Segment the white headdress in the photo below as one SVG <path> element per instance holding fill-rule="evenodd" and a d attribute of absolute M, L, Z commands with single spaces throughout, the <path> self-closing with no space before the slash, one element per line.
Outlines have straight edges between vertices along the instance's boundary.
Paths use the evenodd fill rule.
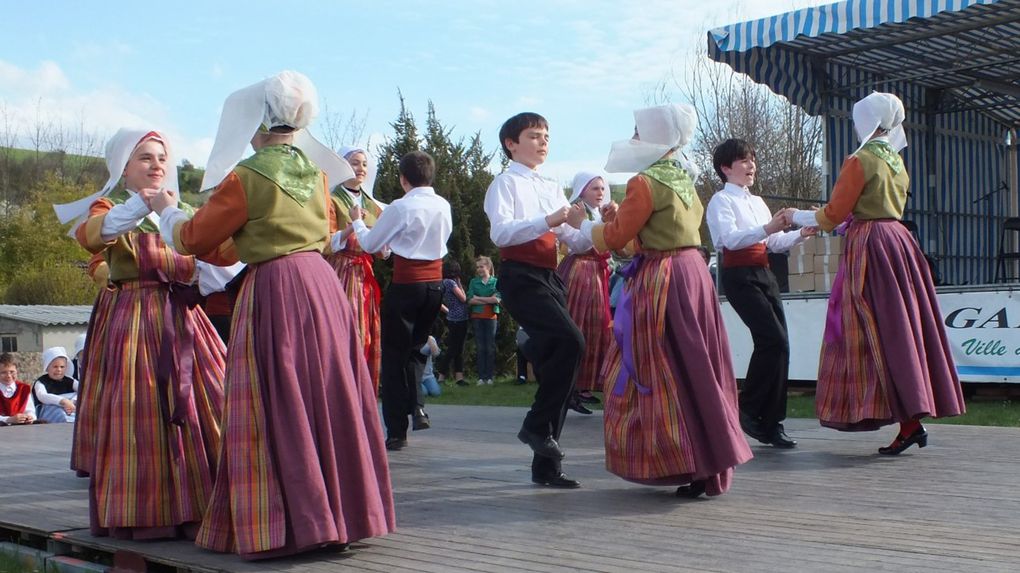
<path fill-rule="evenodd" d="M 243 157 L 252 138 L 261 126 L 270 129 L 284 127 L 301 130 L 308 126 L 318 113 L 318 100 L 316 88 L 307 77 L 300 73 L 288 70 L 262 81 L 236 91 L 228 96 L 224 104 L 216 137 L 206 168 L 201 187 L 203 191 L 212 189 L 221 183 Z"/>
<path fill-rule="evenodd" d="M 889 93 L 874 92 L 854 104 L 852 113 L 855 130 L 861 143 L 860 149 L 869 139 L 876 129 L 881 128 L 887 131 L 890 144 L 897 152 L 907 146 L 905 134 L 902 124 L 905 118 L 905 111 L 901 100 L 896 96 Z"/>
<path fill-rule="evenodd" d="M 355 153 L 360 152 L 364 154 L 368 163 L 367 168 L 367 173 L 364 181 L 362 184 L 362 190 L 368 193 L 370 197 L 374 197 L 373 192 L 374 185 L 377 175 L 377 164 L 373 155 L 369 153 L 365 147 L 357 146 L 344 146 L 338 152 L 340 156 L 349 161 L 351 155 Z M 343 182 L 337 182 L 338 185 Z"/>
<path fill-rule="evenodd" d="M 348 162 L 335 152 L 314 138 L 306 128 L 296 133 L 294 139 L 294 146 L 302 150 L 308 158 L 320 168 L 327 175 L 327 183 L 331 188 L 353 177 L 354 173 Z"/>
<path fill-rule="evenodd" d="M 605 168 L 606 172 L 640 172 L 671 151 L 681 148 L 689 142 L 697 125 L 697 115 L 693 107 L 685 104 L 670 104 L 634 110 L 635 123 L 639 139 L 631 139 L 614 142 Z"/>
<path fill-rule="evenodd" d="M 72 237 L 77 226 L 87 218 L 90 206 L 96 200 L 109 194 L 117 185 L 134 150 L 143 142 L 152 139 L 162 143 L 168 155 L 167 165 L 165 169 L 164 188 L 177 192 L 178 188 L 177 168 L 173 161 L 170 145 L 166 136 L 162 132 L 144 129 L 121 128 L 107 142 L 105 150 L 105 158 L 109 176 L 108 180 L 101 190 L 96 193 L 73 202 L 53 206 L 58 218 L 63 225 L 75 219 L 70 233 Z"/>
<path fill-rule="evenodd" d="M 42 354 L 42 366 L 43 370 L 48 369 L 49 365 L 57 358 L 63 357 L 68 362 L 67 366 L 70 366 L 70 359 L 64 347 L 57 346 L 59 347 L 46 348 Z"/>
<path fill-rule="evenodd" d="M 606 186 L 602 201 L 600 205 L 608 204 L 610 200 L 610 192 L 607 179 L 603 174 L 600 173 L 583 171 L 576 174 L 573 180 L 572 187 L 572 194 L 568 203 L 573 203 L 578 200 L 583 192 L 593 180 L 601 178 Z"/>

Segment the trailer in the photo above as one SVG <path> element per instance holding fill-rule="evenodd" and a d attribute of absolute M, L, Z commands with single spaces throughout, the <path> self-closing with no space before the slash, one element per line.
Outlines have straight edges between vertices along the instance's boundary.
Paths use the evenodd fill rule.
<path fill-rule="evenodd" d="M 708 56 L 764 85 L 822 121 L 824 134 L 823 197 L 827 197 L 843 160 L 859 146 L 851 120 L 852 104 L 874 90 L 896 93 L 905 103 L 908 146 L 902 153 L 912 180 L 905 218 L 910 221 L 920 244 L 946 285 L 937 287 L 942 316 L 962 381 L 1020 383 L 1020 284 L 1001 280 L 1020 276 L 1014 260 L 999 264 L 998 253 L 1019 251 L 1017 234 L 1004 232 L 1006 221 L 1018 215 L 1018 132 L 1020 121 L 1020 0 L 849 0 L 713 29 L 708 34 Z M 791 346 L 790 379 L 815 380 L 828 300 L 827 292 L 784 294 Z M 738 376 L 744 375 L 752 347 L 748 331 L 724 299 L 722 303 Z"/>

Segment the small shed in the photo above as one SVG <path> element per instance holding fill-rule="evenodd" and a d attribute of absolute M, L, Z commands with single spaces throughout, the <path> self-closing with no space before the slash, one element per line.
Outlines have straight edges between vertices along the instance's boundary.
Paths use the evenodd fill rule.
<path fill-rule="evenodd" d="M 0 305 L 0 351 L 6 352 L 27 353 L 40 353 L 47 347 L 62 346 L 72 353 L 78 336 L 86 332 L 92 308 L 86 305 L 60 306 L 51 305 Z"/>

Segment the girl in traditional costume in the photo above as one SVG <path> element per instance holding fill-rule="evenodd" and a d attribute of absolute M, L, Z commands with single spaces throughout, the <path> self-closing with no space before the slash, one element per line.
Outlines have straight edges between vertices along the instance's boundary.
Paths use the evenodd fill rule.
<path fill-rule="evenodd" d="M 900 432 L 889 446 L 878 449 L 881 454 L 896 455 L 912 445 L 927 446 L 928 435 L 921 423 L 921 418 L 956 416 L 966 411 L 962 391 L 945 332 L 930 271 L 917 242 L 900 222 L 908 195 L 909 177 L 899 153 L 907 144 L 902 124 L 905 114 L 902 102 L 893 94 L 875 92 L 855 104 L 853 111 L 854 128 L 863 145 L 844 162 L 828 204 L 816 211 L 802 210 L 793 213 L 793 223 L 829 231 L 848 220 L 844 253 L 831 292 L 819 367 L 816 412 L 822 426 L 845 431 L 869 431 L 898 421 Z"/>
<path fill-rule="evenodd" d="M 558 265 L 557 272 L 566 286 L 567 307 L 572 318 L 585 337 L 585 352 L 580 364 L 575 384 L 574 394 L 568 404 L 571 409 L 588 414 L 592 412 L 582 404 L 600 402 L 591 392 L 603 392 L 603 386 L 600 371 L 611 338 L 608 283 L 610 252 L 599 252 L 593 249 L 579 253 L 563 244 L 561 248 L 566 248 L 568 254 Z M 580 172 L 574 176 L 572 193 L 569 203 L 583 205 L 588 220 L 597 223 L 603 222 L 602 212 L 611 205 L 608 186 L 604 177 L 596 173 Z"/>
<path fill-rule="evenodd" d="M 106 157 L 111 177 L 100 193 L 57 209 L 63 220 L 84 219 L 74 233 L 80 244 L 92 253 L 102 253 L 109 273 L 109 300 L 98 299 L 89 325 L 81 397 L 83 402 L 76 430 L 75 468 L 90 473 L 90 513 L 92 534 L 131 539 L 148 539 L 195 535 L 211 493 L 216 469 L 215 457 L 220 445 L 220 418 L 223 406 L 224 346 L 201 309 L 197 308 L 196 263 L 193 257 L 178 255 L 164 244 L 158 232 L 159 217 L 150 211 L 150 200 L 164 188 L 177 189 L 177 178 L 167 137 L 157 131 L 120 129 L 107 144 Z M 87 214 L 74 212 L 87 204 Z M 124 187 L 115 188 L 123 173 Z"/>
<path fill-rule="evenodd" d="M 693 169 L 678 162 L 673 154 L 688 141 L 696 126 L 696 114 L 691 106 L 665 105 L 635 111 L 636 131 L 633 139 L 615 143 L 605 170 L 612 172 L 638 172 L 627 184 L 626 196 L 612 222 L 599 224 L 585 219 L 584 213 L 573 212 L 567 221 L 591 238 L 598 251 L 623 249 L 635 238 L 640 239 L 640 251 L 625 273 L 628 281 L 614 319 L 615 339 L 602 371 L 605 382 L 605 441 L 607 470 L 630 481 L 650 485 L 679 485 L 677 496 L 720 495 L 729 489 L 734 467 L 753 457 L 739 425 L 736 387 L 728 341 L 714 286 L 698 248 L 703 208 L 693 185 Z"/>
<path fill-rule="evenodd" d="M 217 479 L 196 544 L 202 547 L 255 559 L 291 554 L 329 544 L 342 544 L 391 532 L 395 527 L 390 480 L 376 400 L 351 307 L 333 270 L 321 255 L 337 226 L 323 169 L 347 179 L 353 175 L 346 163 L 303 131 L 317 112 L 317 94 L 311 82 L 299 73 L 287 71 L 231 94 L 227 99 L 202 188 L 216 187 L 208 202 L 191 217 L 177 208 L 175 196 L 165 192 L 152 202 L 161 215 L 161 234 L 181 253 L 206 253 L 201 257 L 224 264 L 239 258 L 248 267 L 237 297 L 228 351 L 223 445 Z M 249 141 L 257 152 L 241 162 Z"/>
<path fill-rule="evenodd" d="M 372 254 L 364 252 L 355 236 L 342 237 L 336 234 L 332 244 L 332 253 L 326 257 L 335 270 L 350 302 L 363 344 L 372 382 L 378 392 L 380 378 L 381 356 L 381 289 L 374 275 Z M 373 197 L 372 189 L 376 173 L 375 164 L 365 148 L 357 147 L 344 147 L 338 152 L 349 164 L 354 173 L 353 177 L 336 185 L 333 189 L 331 196 L 339 227 L 343 230 L 351 221 L 349 215 L 350 207 L 361 207 L 364 221 L 369 228 L 373 227 L 385 205 Z"/>

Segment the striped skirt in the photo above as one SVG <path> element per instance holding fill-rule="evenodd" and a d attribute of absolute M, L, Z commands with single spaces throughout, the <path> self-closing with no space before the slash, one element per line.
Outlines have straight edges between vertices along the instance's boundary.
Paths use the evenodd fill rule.
<path fill-rule="evenodd" d="M 127 281 L 111 294 L 106 324 L 98 314 L 90 330 L 89 357 L 86 366 L 88 404 L 85 409 L 89 432 L 95 430 L 93 463 L 83 467 L 91 472 L 90 507 L 92 535 L 108 535 L 120 538 L 143 539 L 184 535 L 193 537 L 198 523 L 202 520 L 214 482 L 216 453 L 220 447 L 219 421 L 223 404 L 224 346 L 201 309 L 172 305 L 175 339 L 172 350 L 175 370 L 185 359 L 180 335 L 188 326 L 194 334 L 191 371 L 192 385 L 185 402 L 174 402 L 174 384 L 162 389 L 156 377 L 164 326 L 164 313 L 169 297 L 167 287 L 155 281 Z M 180 425 L 168 423 L 169 414 L 180 419 Z M 86 440 L 78 441 L 79 448 L 88 447 Z M 174 372 L 172 382 L 181 378 Z"/>
<path fill-rule="evenodd" d="M 845 431 L 869 431 L 888 424 L 924 418 L 955 416 L 966 411 L 961 387 L 946 336 L 929 268 L 913 236 L 896 220 L 856 220 L 849 227 L 841 270 L 843 279 L 830 296 L 830 314 L 836 318 L 827 322 L 821 354 L 817 387 L 816 410 L 821 425 Z"/>
<path fill-rule="evenodd" d="M 86 334 L 86 344 L 82 354 L 82 371 L 79 387 L 76 411 L 76 420 L 73 434 L 70 467 L 83 477 L 91 474 L 95 453 L 95 439 L 97 434 L 95 413 L 98 409 L 98 398 L 103 392 L 103 379 L 97 366 L 103 363 L 101 356 L 106 345 L 107 324 L 111 315 L 110 308 L 116 292 L 113 288 L 103 288 L 99 292 L 93 306 Z"/>
<path fill-rule="evenodd" d="M 648 485 L 675 485 L 705 479 L 707 495 L 719 495 L 729 489 L 734 467 L 753 457 L 739 425 L 736 384 L 732 367 L 728 340 L 715 290 L 700 253 L 695 248 L 657 253 L 645 253 L 636 273 L 625 286 L 631 305 L 629 318 L 623 304 L 617 308 L 614 327 L 616 335 L 604 365 L 605 393 L 605 441 L 607 470 L 625 479 Z"/>
<path fill-rule="evenodd" d="M 330 543 L 346 543 L 390 532 L 396 528 L 387 460 L 376 401 L 350 306 L 332 270 L 319 253 L 307 251 L 251 265 L 237 298 L 228 353 L 224 438 L 216 484 L 196 544 L 220 552 L 236 552 L 248 560 L 288 555 Z"/>
<path fill-rule="evenodd" d="M 373 259 L 372 255 L 362 252 L 341 251 L 327 256 L 327 260 L 333 267 L 340 281 L 350 305 L 357 327 L 357 334 L 364 346 L 364 354 L 368 365 L 371 381 L 378 396 L 381 361 L 381 323 L 380 304 L 381 290 L 375 278 L 372 266 Z"/>
<path fill-rule="evenodd" d="M 576 391 L 603 391 L 603 383 L 599 375 L 612 335 L 610 324 L 607 253 L 606 257 L 595 255 L 584 254 L 569 256 L 563 259 L 556 271 L 566 286 L 568 312 L 585 338 L 585 353 L 579 366 L 575 387 Z"/>

